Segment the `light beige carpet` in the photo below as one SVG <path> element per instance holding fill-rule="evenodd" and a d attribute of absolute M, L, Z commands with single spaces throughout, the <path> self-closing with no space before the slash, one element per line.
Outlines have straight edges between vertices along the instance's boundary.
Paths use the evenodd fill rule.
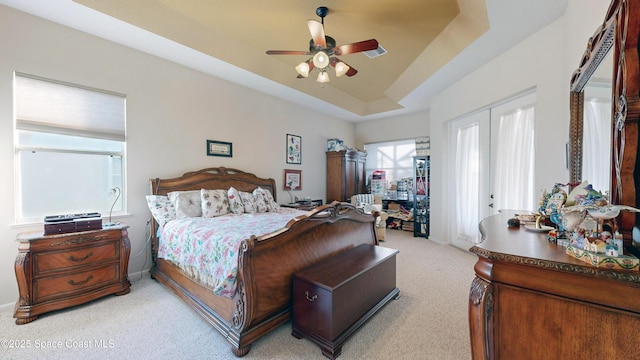
<path fill-rule="evenodd" d="M 14 323 L 12 308 L 0 312 L 0 359 L 235 359 L 226 340 L 168 290 L 145 275 L 142 279 L 132 279 L 131 293 L 124 296 L 110 296 L 81 306 L 44 315 L 34 322 L 19 326 Z M 470 352 L 467 310 L 469 288 L 474 275 L 475 256 L 462 250 L 420 238 L 413 238 L 411 233 L 397 230 L 387 230 L 387 242 L 380 245 L 400 250 L 397 259 L 397 285 L 400 289 L 400 298 L 389 303 L 346 342 L 338 359 L 405 359 L 470 360 Z M 287 323 L 253 344 L 250 352 L 242 359 L 325 359 L 317 346 L 307 340 L 294 338 L 291 334 L 291 322 Z"/>

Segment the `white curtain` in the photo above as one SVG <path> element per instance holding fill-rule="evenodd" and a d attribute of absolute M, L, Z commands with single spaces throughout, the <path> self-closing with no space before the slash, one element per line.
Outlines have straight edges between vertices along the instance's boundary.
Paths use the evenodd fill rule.
<path fill-rule="evenodd" d="M 480 160 L 479 155 L 479 124 L 476 123 L 466 127 L 459 128 L 457 133 L 455 161 L 455 178 L 456 220 L 458 232 L 458 236 L 460 240 L 471 242 L 477 242 L 479 238 L 478 228 L 479 218 L 478 200 L 479 177 L 479 164 Z"/>
<path fill-rule="evenodd" d="M 611 104 L 609 99 L 592 99 L 585 102 L 585 106 L 583 132 L 583 160 L 582 179 L 587 181 L 592 185 L 594 189 L 604 192 L 609 191 L 610 181 L 611 148 L 610 144 L 611 140 Z"/>
<path fill-rule="evenodd" d="M 495 195 L 494 208 L 499 209 L 535 210 L 534 179 L 534 167 L 535 163 L 534 150 L 534 121 L 535 115 L 534 106 L 529 106 L 502 115 L 499 121 L 497 138 L 498 139 L 497 153 L 495 157 L 494 191 Z"/>

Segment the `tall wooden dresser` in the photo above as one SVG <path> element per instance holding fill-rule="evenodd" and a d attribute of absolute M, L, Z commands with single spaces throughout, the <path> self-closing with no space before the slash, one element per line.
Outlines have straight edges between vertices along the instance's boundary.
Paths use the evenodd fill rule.
<path fill-rule="evenodd" d="M 358 194 L 367 193 L 366 188 L 366 178 L 365 165 L 367 153 L 354 150 L 344 150 L 340 151 L 326 151 L 327 171 L 327 203 L 334 201 L 350 201 L 351 196 Z"/>
<path fill-rule="evenodd" d="M 19 252 L 15 262 L 15 269 L 19 290 L 19 298 L 15 306 L 14 316 L 18 325 L 25 324 L 35 320 L 40 314 L 82 304 L 110 294 L 123 295 L 130 291 L 130 283 L 127 275 L 130 252 L 130 243 L 127 230 L 128 226 L 120 225 L 98 230 L 44 236 L 39 232 L 18 234 Z"/>

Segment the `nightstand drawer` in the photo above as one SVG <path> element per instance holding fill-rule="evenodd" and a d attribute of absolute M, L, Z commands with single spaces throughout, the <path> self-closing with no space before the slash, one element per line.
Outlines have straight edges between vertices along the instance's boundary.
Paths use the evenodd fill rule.
<path fill-rule="evenodd" d="M 38 279 L 34 281 L 34 302 L 45 301 L 47 297 L 58 297 L 67 296 L 72 293 L 82 291 L 89 288 L 98 287 L 120 281 L 119 276 L 119 264 L 116 263 L 103 267 L 75 273 L 49 277 Z"/>
<path fill-rule="evenodd" d="M 33 241 L 30 246 L 31 251 L 36 252 L 44 251 L 45 252 L 55 251 L 59 249 L 63 249 L 67 250 L 76 247 L 80 247 L 90 245 L 97 242 L 112 241 L 118 241 L 122 234 L 117 230 L 95 230 L 91 231 L 42 237 Z M 25 240 L 29 240 L 29 237 L 25 236 Z"/>
<path fill-rule="evenodd" d="M 69 251 L 65 251 L 44 253 L 38 253 L 34 254 L 34 275 L 36 276 L 41 272 L 56 270 L 62 270 L 66 268 L 101 262 L 102 261 L 116 260 L 119 258 L 118 245 L 117 241 L 106 244 Z"/>

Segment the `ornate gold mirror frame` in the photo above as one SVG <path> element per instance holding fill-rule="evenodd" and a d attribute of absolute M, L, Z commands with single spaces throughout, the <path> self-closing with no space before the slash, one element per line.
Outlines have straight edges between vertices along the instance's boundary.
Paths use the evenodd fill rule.
<path fill-rule="evenodd" d="M 569 160 L 570 182 L 573 184 L 579 183 L 582 179 L 583 140 L 584 102 L 584 89 L 587 84 L 613 46 L 614 44 L 614 14 L 611 7 L 610 7 L 604 22 L 589 40 L 578 69 L 572 75 L 570 87 L 570 112 L 571 116 L 570 129 Z"/>
<path fill-rule="evenodd" d="M 635 190 L 640 184 L 640 164 L 637 164 L 638 152 L 638 122 L 640 118 L 640 82 L 638 36 L 640 32 L 640 0 L 612 0 L 603 23 L 589 40 L 579 67 L 574 73 L 571 80 L 570 107 L 571 116 L 570 127 L 569 160 L 570 181 L 573 185 L 582 181 L 584 87 L 609 51 L 613 50 L 612 123 L 612 159 L 610 199 L 611 203 L 638 207 L 640 203 L 640 193 Z M 633 230 L 637 223 L 636 214 L 631 212 L 622 212 L 616 221 L 620 232 L 624 235 L 625 243 L 630 244 Z"/>

